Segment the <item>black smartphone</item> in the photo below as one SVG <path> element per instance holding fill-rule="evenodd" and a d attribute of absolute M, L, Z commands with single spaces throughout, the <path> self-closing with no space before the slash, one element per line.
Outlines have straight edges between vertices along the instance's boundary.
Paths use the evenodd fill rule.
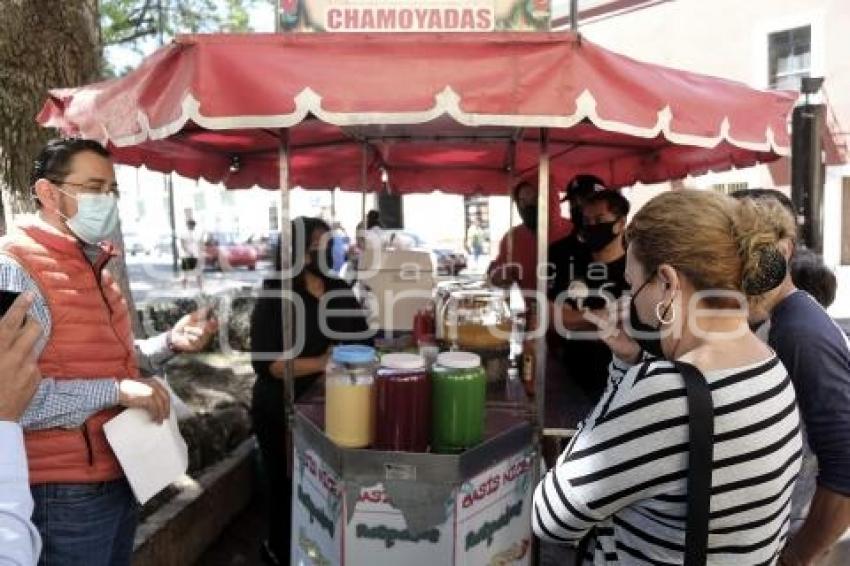
<path fill-rule="evenodd" d="M 5 316 L 5 315 L 11 307 L 15 300 L 19 297 L 21 293 L 16 291 L 0 290 L 0 317 Z M 23 319 L 22 325 L 26 323 L 26 318 Z"/>

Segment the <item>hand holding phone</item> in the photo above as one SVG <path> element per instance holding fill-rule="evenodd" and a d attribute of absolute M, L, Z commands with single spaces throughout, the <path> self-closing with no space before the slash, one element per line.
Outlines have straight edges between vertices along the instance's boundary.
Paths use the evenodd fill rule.
<path fill-rule="evenodd" d="M 35 393 L 41 378 L 35 355 L 35 347 L 43 331 L 35 320 L 28 320 L 26 314 L 33 301 L 32 293 L 16 294 L 16 298 L 11 303 L 0 308 L 4 308 L 4 313 L 0 321 L 0 421 L 18 421 Z"/>
<path fill-rule="evenodd" d="M 0 290 L 0 317 L 4 316 L 9 310 L 21 294 L 19 291 Z M 23 326 L 26 322 L 26 313 L 20 325 Z"/>

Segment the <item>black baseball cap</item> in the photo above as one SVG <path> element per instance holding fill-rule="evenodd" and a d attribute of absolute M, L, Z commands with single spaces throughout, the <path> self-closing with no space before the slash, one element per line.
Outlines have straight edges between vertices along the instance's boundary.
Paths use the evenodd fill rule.
<path fill-rule="evenodd" d="M 574 177 L 567 185 L 565 189 L 566 194 L 562 202 L 576 198 L 586 198 L 594 193 L 607 190 L 605 183 L 597 176 L 589 174 L 579 174 Z"/>

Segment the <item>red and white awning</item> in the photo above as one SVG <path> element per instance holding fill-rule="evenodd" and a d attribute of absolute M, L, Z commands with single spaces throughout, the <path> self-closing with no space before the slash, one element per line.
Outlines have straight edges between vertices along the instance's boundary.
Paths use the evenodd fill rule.
<path fill-rule="evenodd" d="M 53 90 L 38 119 L 41 124 L 109 143 L 118 162 L 224 183 L 229 187 L 278 187 L 277 154 L 283 129 L 288 131 L 291 154 L 291 184 L 312 188 L 361 188 L 361 162 L 366 149 L 368 187 L 379 188 L 382 169 L 388 171 L 391 187 L 406 192 L 440 189 L 458 193 L 504 193 L 512 176 L 536 169 L 541 128 L 549 129 L 552 175 L 557 187 L 577 173 L 595 173 L 614 186 L 660 181 L 774 160 L 789 153 L 788 118 L 796 93 L 759 91 L 734 82 L 643 63 L 609 51 L 569 33 L 496 33 L 492 34 L 405 34 L 206 35 L 184 36 L 148 57 L 139 68 L 122 78 L 78 88 Z M 239 171 L 230 171 L 235 159 Z"/>

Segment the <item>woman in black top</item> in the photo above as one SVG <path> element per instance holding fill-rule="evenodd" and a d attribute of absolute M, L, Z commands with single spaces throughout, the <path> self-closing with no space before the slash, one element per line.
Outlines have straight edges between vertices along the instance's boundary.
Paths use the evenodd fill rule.
<path fill-rule="evenodd" d="M 252 418 L 262 457 L 268 488 L 269 539 L 263 547 L 264 558 L 271 564 L 288 564 L 290 555 L 291 489 L 285 452 L 287 431 L 284 403 L 282 313 L 283 300 L 272 291 L 281 289 L 281 255 L 278 248 L 275 277 L 263 281 L 264 296 L 258 299 L 251 317 L 251 346 L 253 354 L 252 364 L 257 375 L 253 391 Z M 365 314 L 349 286 L 343 281 L 329 274 L 328 225 L 319 218 L 301 218 L 293 220 L 293 265 L 297 267 L 303 262 L 304 268 L 297 271 L 292 282 L 293 294 L 303 302 L 303 309 L 293 309 L 294 344 L 303 344 L 294 362 L 295 400 L 301 397 L 318 381 L 325 369 L 335 337 L 346 342 L 361 341 L 368 330 Z M 323 327 L 332 331 L 330 337 L 321 331 Z"/>

